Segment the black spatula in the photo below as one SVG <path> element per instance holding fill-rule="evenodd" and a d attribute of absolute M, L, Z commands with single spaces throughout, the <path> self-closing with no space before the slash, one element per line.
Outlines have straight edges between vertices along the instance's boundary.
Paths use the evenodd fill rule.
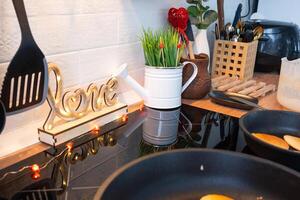
<path fill-rule="evenodd" d="M 29 25 L 23 0 L 12 0 L 20 26 L 22 38 L 20 46 L 8 67 L 2 86 L 1 99 L 6 109 L 7 114 L 12 114 L 24 111 L 43 103 L 47 96 L 48 80 L 48 69 L 46 60 L 44 55 L 34 40 Z"/>

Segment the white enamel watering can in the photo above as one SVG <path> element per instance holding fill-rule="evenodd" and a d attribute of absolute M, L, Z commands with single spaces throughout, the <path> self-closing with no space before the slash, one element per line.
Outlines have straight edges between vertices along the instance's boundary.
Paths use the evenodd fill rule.
<path fill-rule="evenodd" d="M 127 64 L 121 65 L 113 75 L 124 79 L 143 99 L 145 105 L 152 108 L 161 109 L 167 109 L 176 108 L 181 106 L 181 95 L 184 91 L 192 82 L 195 78 L 198 72 L 198 68 L 194 63 L 190 62 L 185 62 L 180 66 L 171 68 L 169 67 L 157 67 L 145 66 L 145 79 L 144 88 L 137 82 L 131 77 L 128 74 L 127 68 Z M 192 64 L 194 70 L 193 73 L 187 82 L 182 86 L 182 75 L 183 67 L 188 64 Z"/>

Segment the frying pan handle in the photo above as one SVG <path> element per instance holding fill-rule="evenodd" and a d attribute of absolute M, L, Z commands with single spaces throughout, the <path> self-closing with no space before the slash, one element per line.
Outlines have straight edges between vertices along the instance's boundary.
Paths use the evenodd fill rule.
<path fill-rule="evenodd" d="M 24 2 L 24 0 L 12 0 L 15 10 L 19 23 L 22 35 L 22 40 L 25 39 L 32 39 L 33 41 L 33 37 L 30 28 L 26 12 Z"/>

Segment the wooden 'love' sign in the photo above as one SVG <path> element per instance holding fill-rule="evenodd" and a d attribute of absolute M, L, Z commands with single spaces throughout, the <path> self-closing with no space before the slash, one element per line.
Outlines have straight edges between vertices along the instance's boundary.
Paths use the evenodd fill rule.
<path fill-rule="evenodd" d="M 99 131 L 100 127 L 113 121 L 118 120 L 122 121 L 122 119 L 127 113 L 127 105 L 118 102 L 116 91 L 118 87 L 118 83 L 115 77 L 110 78 L 107 82 L 99 87 L 93 83 L 91 84 L 85 89 L 80 88 L 73 91 L 68 91 L 64 92 L 63 87 L 63 80 L 58 66 L 50 62 L 48 66 L 50 75 L 53 72 L 55 76 L 56 85 L 54 93 L 49 86 L 47 100 L 51 109 L 47 118 L 42 128 L 38 129 L 40 141 L 54 146 L 65 142 L 96 129 Z"/>

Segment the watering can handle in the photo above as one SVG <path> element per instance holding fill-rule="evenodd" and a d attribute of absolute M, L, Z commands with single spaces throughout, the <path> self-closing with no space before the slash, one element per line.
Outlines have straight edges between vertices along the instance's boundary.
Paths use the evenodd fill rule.
<path fill-rule="evenodd" d="M 183 67 L 184 67 L 189 64 L 191 64 L 193 66 L 194 70 L 192 75 L 191 76 L 183 86 L 182 89 L 182 94 L 192 82 L 196 77 L 198 73 L 198 69 L 197 65 L 192 62 L 187 61 L 183 63 Z"/>

